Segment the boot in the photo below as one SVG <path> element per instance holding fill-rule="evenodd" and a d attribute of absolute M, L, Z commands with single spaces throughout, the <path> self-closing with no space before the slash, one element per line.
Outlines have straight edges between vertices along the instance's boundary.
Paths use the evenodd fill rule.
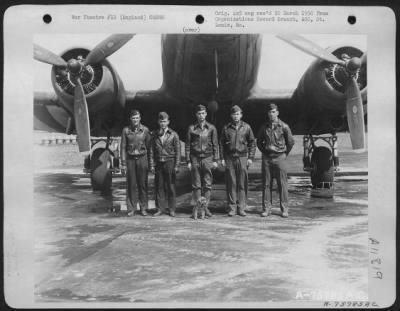
<path fill-rule="evenodd" d="M 281 207 L 282 215 L 280 215 L 284 218 L 288 218 L 289 216 L 288 212 L 288 208 L 287 204 L 282 204 L 281 202 Z"/>
<path fill-rule="evenodd" d="M 228 214 L 229 217 L 232 217 L 236 215 L 236 211 L 232 209 L 231 208 Z"/>
<path fill-rule="evenodd" d="M 263 207 L 263 211 L 260 214 L 261 217 L 267 217 L 271 215 L 272 215 L 272 211 L 271 209 L 273 208 L 269 207 L 266 207 L 268 208 Z"/>
<path fill-rule="evenodd" d="M 164 214 L 162 210 L 158 210 L 155 214 L 152 215 L 155 216 L 159 216 L 163 214 Z"/>
<path fill-rule="evenodd" d="M 238 214 L 243 217 L 247 216 L 247 213 L 243 210 L 239 210 Z"/>
<path fill-rule="evenodd" d="M 193 207 L 192 216 L 193 219 L 196 220 L 197 220 L 198 214 L 198 209 L 197 205 Z"/>
<path fill-rule="evenodd" d="M 141 215 L 143 216 L 147 216 L 148 215 L 144 206 L 142 209 L 141 207 Z"/>

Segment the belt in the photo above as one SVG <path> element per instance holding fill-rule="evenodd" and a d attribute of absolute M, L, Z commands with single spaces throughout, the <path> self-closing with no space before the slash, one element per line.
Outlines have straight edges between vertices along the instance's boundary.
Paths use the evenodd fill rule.
<path fill-rule="evenodd" d="M 209 155 L 192 155 L 192 157 L 194 157 L 198 159 L 203 160 L 209 158 L 210 158 L 214 155 L 211 154 Z"/>
<path fill-rule="evenodd" d="M 175 158 L 175 156 L 171 157 L 168 157 L 165 156 L 157 158 L 157 161 L 160 162 L 165 162 L 169 160 L 174 160 Z"/>
<path fill-rule="evenodd" d="M 276 158 L 277 158 L 283 155 L 285 153 L 283 152 L 281 153 L 277 153 L 263 154 L 264 157 L 273 159 Z"/>
<path fill-rule="evenodd" d="M 128 159 L 132 159 L 136 160 L 139 159 L 144 156 L 145 156 L 145 154 L 135 155 L 129 155 L 129 153 L 127 157 Z"/>
<path fill-rule="evenodd" d="M 247 157 L 247 153 L 241 153 L 235 152 L 233 153 L 227 153 L 226 155 L 230 157 L 237 158 L 243 157 Z"/>

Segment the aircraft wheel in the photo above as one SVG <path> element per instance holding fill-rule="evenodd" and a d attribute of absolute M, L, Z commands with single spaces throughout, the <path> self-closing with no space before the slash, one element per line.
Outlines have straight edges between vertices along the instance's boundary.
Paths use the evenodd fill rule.
<path fill-rule="evenodd" d="M 91 178 L 91 182 L 93 190 L 100 190 L 102 194 L 108 194 L 111 192 L 112 178 L 112 174 L 110 170 L 109 171 L 110 165 L 110 150 L 103 148 L 96 148 L 92 153 L 90 161 Z"/>
<path fill-rule="evenodd" d="M 312 170 L 311 173 L 311 182 L 313 187 L 324 188 L 328 188 L 332 185 L 334 177 L 333 157 L 330 149 L 321 145 L 320 147 L 315 148 L 312 154 L 311 161 Z"/>

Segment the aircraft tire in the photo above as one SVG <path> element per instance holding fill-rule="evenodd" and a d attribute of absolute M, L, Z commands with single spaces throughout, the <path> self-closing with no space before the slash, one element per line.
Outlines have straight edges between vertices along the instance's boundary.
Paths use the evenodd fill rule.
<path fill-rule="evenodd" d="M 334 175 L 333 157 L 330 149 L 324 146 L 320 146 L 315 149 L 312 154 L 311 161 L 311 165 L 313 168 L 311 172 L 311 182 L 313 187 L 321 187 L 322 183 L 327 185 L 333 183 Z"/>
<path fill-rule="evenodd" d="M 92 152 L 90 162 L 91 185 L 93 190 L 99 190 L 103 195 L 107 195 L 111 193 L 112 178 L 112 174 L 110 170 L 109 171 L 110 165 L 110 150 L 103 148 L 97 148 Z"/>

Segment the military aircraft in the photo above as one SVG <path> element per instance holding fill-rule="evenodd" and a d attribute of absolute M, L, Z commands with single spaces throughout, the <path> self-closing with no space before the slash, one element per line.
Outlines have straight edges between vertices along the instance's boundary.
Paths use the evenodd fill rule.
<path fill-rule="evenodd" d="M 112 186 L 110 168 L 118 169 L 118 153 L 110 148 L 114 138 L 120 136 L 123 126 L 128 125 L 130 109 L 140 109 L 142 116 L 142 122 L 151 128 L 155 128 L 159 111 L 169 112 L 174 129 L 184 139 L 188 125 L 193 122 L 195 105 L 204 104 L 208 109 L 208 119 L 220 129 L 229 119 L 229 108 L 235 104 L 241 106 L 246 120 L 256 133 L 266 118 L 266 105 L 272 101 L 278 105 L 281 119 L 290 125 L 294 134 L 303 135 L 304 149 L 303 161 L 304 169 L 310 171 L 312 186 L 317 189 L 332 189 L 334 170 L 338 165 L 336 132 L 349 131 L 353 148 L 357 152 L 366 150 L 365 128 L 367 108 L 367 54 L 355 45 L 345 44 L 324 48 L 303 36 L 296 34 L 282 33 L 276 37 L 288 44 L 287 49 L 298 49 L 314 58 L 300 79 L 295 89 L 282 91 L 272 91 L 259 86 L 263 34 L 161 34 L 162 85 L 154 90 L 139 91 L 132 85 L 133 91 L 126 91 L 122 80 L 107 58 L 122 49 L 130 40 L 134 41 L 135 34 L 112 34 L 91 49 L 84 47 L 70 47 L 59 55 L 40 45 L 34 43 L 34 59 L 51 65 L 51 80 L 54 92 L 34 92 L 34 130 L 59 131 L 67 134 L 76 133 L 80 152 L 88 155 L 84 165 L 90 174 L 93 188 L 108 192 Z M 105 146 L 100 147 L 93 144 L 92 137 L 107 137 Z M 297 59 L 288 59 L 283 56 L 265 61 L 295 63 Z M 329 146 L 319 146 L 315 143 L 321 138 Z M 144 72 L 137 72 L 131 67 L 131 75 L 141 76 Z"/>

